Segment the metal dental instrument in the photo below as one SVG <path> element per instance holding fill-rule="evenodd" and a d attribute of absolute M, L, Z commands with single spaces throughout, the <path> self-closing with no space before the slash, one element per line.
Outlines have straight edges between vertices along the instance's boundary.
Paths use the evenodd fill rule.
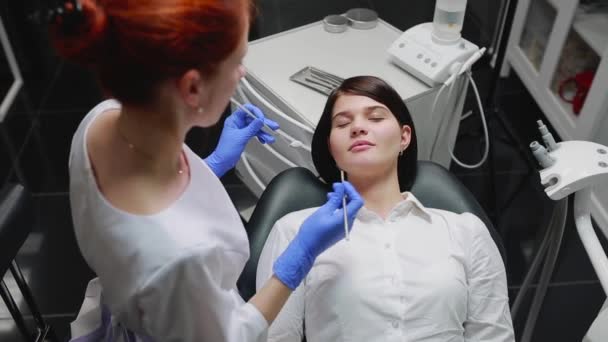
<path fill-rule="evenodd" d="M 309 78 L 305 78 L 306 81 L 317 85 L 321 86 L 330 90 L 332 90 L 335 88 L 334 86 L 322 81 L 318 81 L 314 79 Z"/>
<path fill-rule="evenodd" d="M 346 207 L 346 196 L 344 195 L 342 199 L 344 222 L 345 238 L 348 242 L 349 240 L 349 231 Z M 341 181 L 344 182 L 344 171 L 340 169 Z"/>
<path fill-rule="evenodd" d="M 305 86 L 321 93 L 327 96 L 331 94 L 332 91 L 340 86 L 344 80 L 337 76 L 311 66 L 307 66 L 290 76 L 290 80 Z"/>
<path fill-rule="evenodd" d="M 309 77 L 319 82 L 322 82 L 326 84 L 331 86 L 333 88 L 337 88 L 342 82 L 335 81 L 334 79 L 319 75 L 311 71 Z"/>
<path fill-rule="evenodd" d="M 302 142 L 296 139 L 295 139 L 284 132 L 280 129 L 277 129 L 275 132 L 279 134 L 288 144 L 289 142 L 289 146 L 296 148 L 302 148 L 308 150 L 306 151 L 310 151 Z M 246 113 L 251 117 L 255 119 L 259 118 L 236 100 L 234 98 L 230 98 L 230 101 Z M 264 125 L 270 129 L 265 123 Z"/>
<path fill-rule="evenodd" d="M 338 85 L 340 85 L 344 80 L 344 79 L 332 74 L 323 71 L 312 67 L 310 67 L 309 70 L 310 73 L 319 77 L 321 77 L 334 82 Z"/>

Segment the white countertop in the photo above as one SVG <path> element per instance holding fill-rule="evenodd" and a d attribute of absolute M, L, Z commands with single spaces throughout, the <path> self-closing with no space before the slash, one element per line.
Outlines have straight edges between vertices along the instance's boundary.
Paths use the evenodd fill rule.
<path fill-rule="evenodd" d="M 321 21 L 251 42 L 244 63 L 248 73 L 277 95 L 307 120 L 313 123 L 317 122 L 327 99 L 325 95 L 312 90 L 290 80 L 290 76 L 307 66 L 312 66 L 344 78 L 360 75 L 372 75 L 382 78 L 394 87 L 405 100 L 411 99 L 429 91 L 431 88 L 389 61 L 387 50 L 402 32 L 381 20 L 375 28 L 368 30 L 358 30 L 350 27 L 343 33 L 329 33 L 325 31 Z"/>

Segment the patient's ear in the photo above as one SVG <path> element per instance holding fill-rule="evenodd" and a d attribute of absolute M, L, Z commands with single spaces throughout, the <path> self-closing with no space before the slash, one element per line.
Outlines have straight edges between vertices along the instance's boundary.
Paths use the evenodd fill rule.
<path fill-rule="evenodd" d="M 402 151 L 406 149 L 409 145 L 411 141 L 411 127 L 408 125 L 403 125 L 401 129 L 401 149 Z"/>

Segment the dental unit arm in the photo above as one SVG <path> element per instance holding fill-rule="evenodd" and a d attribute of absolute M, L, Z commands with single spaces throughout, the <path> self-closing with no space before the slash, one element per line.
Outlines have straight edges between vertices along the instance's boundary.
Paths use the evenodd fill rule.
<path fill-rule="evenodd" d="M 432 87 L 445 83 L 450 84 L 456 76 L 467 70 L 473 63 L 483 55 L 478 46 L 463 38 L 460 33 L 462 28 L 467 0 L 437 0 L 433 22 L 420 24 L 405 31 L 391 46 L 388 51 L 392 61 L 427 84 Z M 461 67 L 468 64 L 465 68 Z"/>
<path fill-rule="evenodd" d="M 583 141 L 568 141 L 556 143 L 544 124 L 539 120 L 539 127 L 545 146 L 535 141 L 529 146 L 542 168 L 540 172 L 540 180 L 545 189 L 546 194 L 553 200 L 560 200 L 574 193 L 574 215 L 577 231 L 605 293 L 608 294 L 608 258 L 602 247 L 591 223 L 592 186 L 608 185 L 608 147 L 593 142 Z M 605 304 L 600 314 L 590 329 L 584 341 L 592 342 L 608 340 L 608 308 Z"/>
<path fill-rule="evenodd" d="M 392 44 L 387 51 L 392 62 L 431 87 L 440 86 L 429 113 L 430 117 L 439 117 L 439 128 L 436 133 L 435 141 L 431 145 L 431 160 L 437 153 L 439 137 L 452 120 L 450 113 L 446 112 L 448 107 L 438 109 L 438 101 L 441 94 L 448 86 L 447 104 L 451 99 L 452 91 L 458 77 L 466 73 L 467 78 L 473 85 L 481 116 L 485 141 L 484 153 L 479 162 L 472 164 L 467 164 L 459 160 L 453 153 L 453 147 L 447 146 L 452 160 L 462 167 L 472 169 L 479 167 L 484 164 L 487 159 L 489 151 L 489 139 L 484 110 L 474 81 L 471 75 L 471 66 L 485 55 L 486 50 L 463 38 L 461 34 L 467 4 L 467 0 L 436 0 L 433 22 L 419 24 L 407 30 L 396 40 Z M 457 100 L 463 95 L 459 94 Z"/>

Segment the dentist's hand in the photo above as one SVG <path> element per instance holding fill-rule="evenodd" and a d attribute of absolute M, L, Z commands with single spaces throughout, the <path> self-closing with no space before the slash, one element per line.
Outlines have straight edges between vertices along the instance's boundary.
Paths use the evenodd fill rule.
<path fill-rule="evenodd" d="M 347 196 L 346 206 L 349 230 L 351 230 L 355 216 L 364 203 L 361 197 L 349 182 L 334 183 L 333 187 L 334 191 L 328 194 L 328 201 L 304 221 L 296 236 L 276 261 L 273 267 L 274 275 L 290 289 L 295 290 L 310 270 L 317 256 L 343 238 L 345 234 L 342 201 L 343 195 Z"/>
<path fill-rule="evenodd" d="M 219 178 L 229 170 L 235 166 L 250 139 L 256 136 L 261 143 L 272 143 L 276 140 L 272 135 L 263 131 L 262 128 L 266 125 L 273 130 L 279 129 L 279 125 L 275 122 L 266 118 L 260 109 L 250 104 L 243 105 L 258 118 L 254 119 L 242 109 L 238 109 L 226 118 L 224 125 L 217 147 L 205 160 L 207 164 Z"/>

